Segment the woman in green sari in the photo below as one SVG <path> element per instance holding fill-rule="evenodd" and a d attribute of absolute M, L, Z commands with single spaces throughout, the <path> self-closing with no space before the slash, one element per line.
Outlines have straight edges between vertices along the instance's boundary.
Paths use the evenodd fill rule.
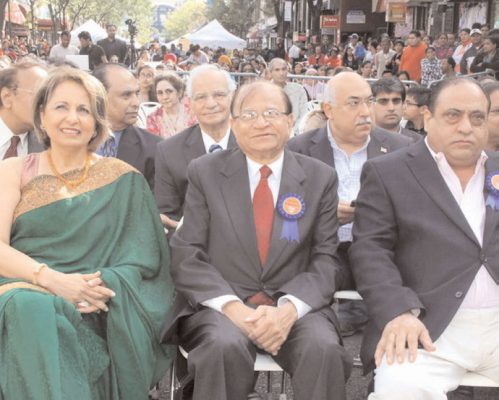
<path fill-rule="evenodd" d="M 107 137 L 109 130 L 106 120 L 106 94 L 101 84 L 91 76 L 79 70 L 64 67 L 53 72 L 38 91 L 35 101 L 35 129 L 48 148 L 45 152 L 7 159 L 0 164 L 0 400 L 36 399 L 41 400 L 134 400 L 147 399 L 149 389 L 160 380 L 169 366 L 174 353 L 170 347 L 158 343 L 164 316 L 172 304 L 173 288 L 169 272 L 169 254 L 158 212 L 146 181 L 133 167 L 116 159 L 98 157 L 93 152 Z"/>

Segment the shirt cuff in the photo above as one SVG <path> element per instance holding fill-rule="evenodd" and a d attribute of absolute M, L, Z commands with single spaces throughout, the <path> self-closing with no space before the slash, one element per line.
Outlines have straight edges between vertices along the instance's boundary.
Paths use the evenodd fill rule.
<path fill-rule="evenodd" d="M 411 309 L 410 311 L 415 317 L 419 317 L 421 310 L 417 308 L 413 308 L 415 309 Z"/>
<path fill-rule="evenodd" d="M 312 307 L 310 306 L 306 303 L 294 296 L 289 294 L 288 294 L 279 298 L 277 303 L 278 307 L 283 306 L 286 302 L 290 301 L 295 307 L 297 311 L 297 319 L 299 319 L 308 313 L 312 310 Z"/>
<path fill-rule="evenodd" d="M 226 304 L 231 301 L 238 301 L 242 303 L 242 302 L 237 296 L 233 295 L 223 295 L 215 298 L 209 299 L 202 302 L 200 303 L 204 306 L 208 307 L 221 313 L 223 313 L 222 309 L 225 305 Z"/>

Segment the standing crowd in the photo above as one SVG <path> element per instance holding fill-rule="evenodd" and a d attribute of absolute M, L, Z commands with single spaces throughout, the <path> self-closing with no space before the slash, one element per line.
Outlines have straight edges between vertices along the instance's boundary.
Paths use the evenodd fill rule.
<path fill-rule="evenodd" d="M 347 335 L 363 330 L 361 360 L 365 373 L 374 373 L 368 399 L 446 399 L 470 370 L 499 384 L 499 152 L 499 89 L 496 50 L 499 34 L 483 26 L 461 31 L 459 44 L 446 34 L 434 41 L 413 30 L 405 43 L 384 36 L 365 47 L 356 33 L 343 48 L 317 46 L 309 53 L 297 45 L 264 52 L 206 51 L 193 44 L 186 55 L 180 49 L 155 46 L 141 54 L 135 70 L 126 66 L 127 45 L 115 38 L 116 28 L 109 24 L 107 38 L 94 45 L 88 32 L 79 33 L 80 49 L 71 48 L 69 32 L 61 33 L 61 43 L 52 48 L 49 63 L 31 55 L 4 63 L 0 75 L 0 341 L 0 400 L 34 399 L 143 400 L 171 366 L 179 345 L 189 354 L 176 360 L 184 398 L 227 400 L 254 398 L 256 353 L 266 352 L 290 375 L 295 400 L 344 400 L 352 362 L 341 341 Z M 334 293 L 340 290 L 357 290 L 364 300 L 332 306 Z M 88 54 L 90 72 L 79 70 L 65 56 Z"/>

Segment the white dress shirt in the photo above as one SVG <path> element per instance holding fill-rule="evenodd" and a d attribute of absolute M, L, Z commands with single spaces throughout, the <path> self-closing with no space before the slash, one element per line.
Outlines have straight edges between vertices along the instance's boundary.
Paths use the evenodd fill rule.
<path fill-rule="evenodd" d="M 14 134 L 0 117 L 0 160 L 3 160 L 4 156 L 11 144 L 11 139 Z M 17 147 L 17 152 L 18 156 L 24 156 L 28 154 L 28 132 L 19 135 L 20 141 Z"/>
<path fill-rule="evenodd" d="M 339 147 L 331 132 L 329 122 L 327 126 L 328 139 L 333 150 L 334 164 L 338 177 L 338 196 L 341 201 L 351 202 L 356 199 L 360 190 L 360 179 L 363 166 L 367 159 L 367 147 L 370 141 L 370 136 L 368 136 L 364 145 L 349 156 L 348 154 Z M 352 232 L 353 222 L 339 226 L 338 235 L 340 242 L 352 242 Z"/>
<path fill-rule="evenodd" d="M 483 151 L 478 160 L 476 165 L 474 174 L 469 181 L 463 192 L 460 181 L 458 177 L 448 163 L 443 152 L 435 153 L 430 147 L 425 137 L 425 142 L 430 152 L 437 164 L 439 170 L 444 180 L 460 208 L 480 245 L 483 245 L 483 235 L 485 222 L 486 210 L 485 201 L 483 193 L 485 181 L 485 163 L 488 157 Z M 475 277 L 461 305 L 461 308 L 472 309 L 477 309 L 495 307 L 499 307 L 499 286 L 494 280 L 485 267 L 482 265 Z"/>
<path fill-rule="evenodd" d="M 226 150 L 228 146 L 228 143 L 230 135 L 230 127 L 229 127 L 226 133 L 223 137 L 219 142 L 216 142 L 212 137 L 201 130 L 202 137 L 205 149 L 207 154 L 209 153 L 209 150 L 212 145 L 217 144 L 221 146 L 223 150 Z"/>
<path fill-rule="evenodd" d="M 267 165 L 271 169 L 272 173 L 268 178 L 268 184 L 273 197 L 274 207 L 275 207 L 278 197 L 282 173 L 284 157 L 284 153 L 281 153 L 278 159 Z M 260 181 L 260 169 L 263 165 L 247 157 L 246 156 L 251 195 L 253 200 L 254 193 Z M 300 318 L 310 312 L 311 308 L 309 305 L 296 297 L 288 294 L 279 298 L 277 303 L 279 307 L 291 300 L 296 309 L 298 318 Z M 209 307 L 217 311 L 222 312 L 223 306 L 230 301 L 243 301 L 236 296 L 232 295 L 225 295 L 204 301 L 202 305 Z"/>

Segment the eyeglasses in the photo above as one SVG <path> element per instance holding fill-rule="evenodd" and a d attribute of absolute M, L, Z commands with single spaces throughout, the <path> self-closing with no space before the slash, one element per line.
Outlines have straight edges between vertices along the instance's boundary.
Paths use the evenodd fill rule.
<path fill-rule="evenodd" d="M 386 106 L 387 105 L 391 102 L 394 105 L 398 105 L 402 104 L 403 101 L 401 97 L 396 97 L 398 98 L 380 98 L 375 99 L 375 102 L 380 105 L 382 106 Z"/>
<path fill-rule="evenodd" d="M 354 110 L 358 109 L 362 104 L 364 104 L 368 106 L 368 107 L 375 103 L 376 99 L 372 96 L 369 97 L 364 99 L 353 97 L 355 98 L 351 98 L 344 104 L 347 106 L 351 109 Z"/>
<path fill-rule="evenodd" d="M 247 110 L 242 112 L 237 116 L 233 116 L 234 119 L 239 119 L 244 122 L 249 122 L 253 121 L 257 119 L 260 114 L 265 121 L 274 120 L 285 115 L 289 115 L 289 113 L 284 112 L 274 109 L 268 109 L 260 113 L 253 110 Z"/>
<path fill-rule="evenodd" d="M 195 102 L 202 103 L 207 101 L 210 97 L 214 99 L 215 101 L 219 102 L 225 100 L 229 94 L 229 92 L 223 91 L 215 91 L 217 92 L 209 93 L 200 93 L 193 95 L 192 100 Z"/>

